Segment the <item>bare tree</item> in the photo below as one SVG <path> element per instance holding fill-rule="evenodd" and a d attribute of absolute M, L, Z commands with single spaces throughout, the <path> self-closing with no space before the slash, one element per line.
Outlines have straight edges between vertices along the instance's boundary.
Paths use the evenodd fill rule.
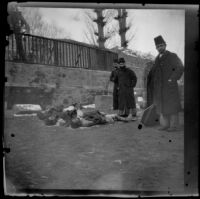
<path fill-rule="evenodd" d="M 133 42 L 137 33 L 137 27 L 136 23 L 134 19 L 134 16 L 129 16 L 131 15 L 127 14 L 126 23 L 127 28 L 126 37 L 127 45 L 128 45 L 132 42 Z"/>
<path fill-rule="evenodd" d="M 62 28 L 58 27 L 55 23 L 50 23 L 44 19 L 40 11 L 40 9 L 36 8 L 21 8 L 21 11 L 23 16 L 28 24 L 30 28 L 30 34 L 33 35 L 57 39 L 69 39 L 70 37 L 69 33 L 65 32 L 66 31 Z M 40 38 L 36 37 L 30 37 L 28 38 L 26 36 L 24 42 L 27 38 L 28 39 L 25 45 L 30 45 L 26 47 L 28 60 L 29 60 L 36 63 L 39 59 L 41 63 L 49 63 L 47 64 L 57 63 L 57 57 L 56 53 L 58 53 L 59 49 L 58 43 L 53 41 L 54 40 L 41 40 Z M 38 53 L 38 50 L 40 50 L 40 53 Z"/>
<path fill-rule="evenodd" d="M 117 10 L 113 9 L 106 9 L 105 11 L 104 9 L 105 23 L 106 21 L 104 32 L 106 39 L 107 37 L 105 44 L 106 47 L 108 48 L 112 48 L 116 46 L 118 46 L 119 42 L 119 38 L 118 34 L 119 30 L 119 25 L 116 20 L 113 20 L 116 15 L 117 17 Z"/>
<path fill-rule="evenodd" d="M 30 27 L 30 34 L 35 35 L 46 37 L 55 38 L 70 38 L 70 34 L 65 32 L 65 30 L 64 29 L 59 27 L 54 23 L 50 23 L 44 20 L 40 12 L 40 9 L 38 8 L 21 8 L 22 14 L 29 25 Z"/>
<path fill-rule="evenodd" d="M 121 47 L 127 48 L 125 47 L 127 47 L 127 43 L 125 35 L 126 35 L 126 31 L 128 30 L 126 26 L 126 21 L 127 13 L 125 9 L 118 9 L 118 16 L 114 18 L 117 19 L 119 22 L 119 33 L 121 40 Z"/>
<path fill-rule="evenodd" d="M 90 10 L 85 11 L 86 18 L 85 16 L 85 21 L 87 25 L 88 30 L 86 36 L 89 43 L 97 45 L 97 37 L 94 36 L 97 31 L 101 30 L 101 32 L 95 35 L 100 37 L 103 38 L 102 42 L 104 42 L 104 46 L 107 48 L 112 48 L 118 46 L 120 46 L 126 48 L 134 38 L 136 33 L 136 31 L 133 18 L 132 18 L 128 16 L 128 12 L 124 9 L 103 9 L 99 15 L 100 18 L 102 19 L 100 23 L 103 21 L 103 34 L 102 31 L 102 26 L 99 26 L 97 29 L 94 24 L 95 18 L 94 11 Z M 98 15 L 96 20 L 97 21 L 98 19 Z"/>
<path fill-rule="evenodd" d="M 98 43 L 100 48 L 104 48 L 105 46 L 105 42 L 107 38 L 105 37 L 104 32 L 104 27 L 106 23 L 104 19 L 103 13 L 103 9 L 95 9 L 94 12 L 96 13 L 97 17 L 97 18 L 93 20 L 93 21 L 97 23 L 98 31 L 99 32 L 95 32 L 95 36 L 96 34 L 98 38 Z"/>
<path fill-rule="evenodd" d="M 84 35 L 86 39 L 86 41 L 90 44 L 97 46 L 98 46 L 97 37 L 95 34 L 96 31 L 97 33 L 97 27 L 94 25 L 97 25 L 93 23 L 94 18 L 95 20 L 95 15 L 93 11 L 94 10 L 85 10 L 84 15 L 84 19 L 86 26 L 86 30 L 84 31 Z"/>
<path fill-rule="evenodd" d="M 85 21 L 87 29 L 87 31 L 85 31 L 85 37 L 88 43 L 89 42 L 91 44 L 100 46 L 101 47 L 106 47 L 110 46 L 110 42 L 112 37 L 118 32 L 118 29 L 116 25 L 112 23 L 113 17 L 113 16 L 117 14 L 116 11 L 117 10 L 112 9 L 106 10 L 108 9 L 97 9 L 93 10 L 87 10 L 84 12 L 85 16 Z"/>
<path fill-rule="evenodd" d="M 128 19 L 128 11 L 127 13 L 126 9 L 118 9 L 118 16 L 114 18 L 119 22 L 119 33 L 121 40 L 121 47 L 126 48 L 127 48 L 129 43 L 134 39 L 136 33 L 136 29 L 135 28 L 133 30 L 133 27 L 135 27 L 134 23 L 133 25 L 133 18 L 129 18 L 129 22 Z"/>

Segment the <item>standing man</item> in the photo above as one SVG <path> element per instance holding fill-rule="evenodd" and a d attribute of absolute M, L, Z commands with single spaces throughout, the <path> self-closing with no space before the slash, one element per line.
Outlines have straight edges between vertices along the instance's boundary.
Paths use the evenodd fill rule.
<path fill-rule="evenodd" d="M 8 12 L 9 14 L 8 19 L 7 19 L 10 26 L 10 29 L 13 30 L 13 31 L 15 35 L 16 45 L 16 49 L 18 57 L 21 60 L 25 60 L 25 54 L 23 46 L 23 42 L 22 33 L 27 32 L 25 33 L 29 33 L 30 29 L 30 28 L 26 21 L 22 15 L 22 14 L 19 10 L 16 2 L 10 2 L 8 5 Z"/>
<path fill-rule="evenodd" d="M 130 69 L 126 67 L 124 58 L 120 58 L 119 61 L 119 69 L 115 78 L 115 81 L 118 82 L 119 89 L 118 93 L 119 93 L 118 99 L 119 105 L 118 107 L 119 111 L 119 115 L 125 117 L 129 116 L 128 117 L 127 119 L 134 119 L 132 118 L 136 116 L 136 106 L 134 94 L 134 87 L 135 87 L 137 82 L 137 78 L 135 72 Z"/>
<path fill-rule="evenodd" d="M 159 130 L 176 131 L 178 126 L 178 113 L 180 112 L 181 108 L 178 86 L 177 80 L 179 80 L 183 74 L 184 68 L 182 62 L 176 54 L 166 50 L 166 43 L 162 37 L 163 36 L 159 36 L 154 39 L 156 48 L 159 53 L 155 60 L 155 65 L 152 72 L 153 74 L 153 103 L 155 104 L 157 112 L 163 120 L 164 124 Z"/>
<path fill-rule="evenodd" d="M 118 83 L 119 82 L 115 81 L 116 74 L 117 76 L 118 66 L 118 59 L 114 59 L 113 61 L 113 65 L 114 69 L 111 73 L 110 78 L 110 82 L 111 80 L 114 84 L 113 91 L 113 110 L 118 110 Z"/>

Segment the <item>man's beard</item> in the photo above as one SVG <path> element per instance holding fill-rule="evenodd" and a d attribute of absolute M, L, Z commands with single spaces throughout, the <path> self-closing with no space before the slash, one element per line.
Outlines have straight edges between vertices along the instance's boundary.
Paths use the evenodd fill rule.
<path fill-rule="evenodd" d="M 159 51 L 159 54 L 164 54 L 165 50 L 166 49 L 163 49 Z"/>

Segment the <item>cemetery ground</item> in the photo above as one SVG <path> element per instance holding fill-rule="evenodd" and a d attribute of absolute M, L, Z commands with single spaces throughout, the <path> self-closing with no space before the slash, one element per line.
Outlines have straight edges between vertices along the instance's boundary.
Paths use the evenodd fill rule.
<path fill-rule="evenodd" d="M 130 123 L 116 122 L 113 124 L 100 125 L 87 128 L 72 129 L 61 126 L 47 126 L 40 120 L 36 117 L 32 116 L 24 117 L 14 117 L 6 113 L 4 121 L 4 146 L 10 148 L 10 152 L 5 154 L 5 166 L 6 182 L 8 193 L 17 193 L 17 189 L 24 188 L 39 189 L 100 190 L 127 190 L 132 191 L 136 190 L 141 191 L 168 191 L 169 194 L 182 194 L 184 190 L 184 133 L 182 124 L 182 130 L 175 132 L 166 132 L 158 131 L 156 127 L 145 127 L 138 129 L 139 121 L 129 122 Z"/>

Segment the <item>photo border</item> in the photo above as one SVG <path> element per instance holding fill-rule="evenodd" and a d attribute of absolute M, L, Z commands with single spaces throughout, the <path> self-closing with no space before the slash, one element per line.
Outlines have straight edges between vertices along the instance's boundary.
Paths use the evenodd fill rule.
<path fill-rule="evenodd" d="M 198 179 L 199 175 L 198 164 L 198 160 L 199 152 L 198 154 L 199 140 L 199 94 L 199 58 L 198 54 L 199 48 L 199 12 L 197 4 L 190 5 L 168 4 L 163 5 L 155 4 L 125 4 L 115 3 L 109 5 L 113 8 L 123 8 L 136 9 L 185 9 L 185 61 L 184 84 L 184 153 L 184 179 L 185 191 L 183 195 L 198 195 Z M 72 195 L 89 195 L 87 196 L 96 195 L 118 195 L 135 196 L 164 195 L 168 192 L 146 191 L 122 191 L 116 190 L 112 191 L 98 190 L 47 190 L 33 189 L 31 190 L 22 190 L 29 194 L 34 193 L 47 194 Z M 33 2 L 34 6 L 43 7 L 53 6 L 55 7 L 63 5 L 64 7 L 73 8 L 77 6 L 77 8 L 84 8 L 105 7 L 105 3 L 88 3 L 86 6 L 86 3 L 71 3 L 67 2 L 65 3 L 45 2 L 45 4 L 37 2 Z M 6 25 L 6 32 L 5 36 L 10 34 L 10 31 L 8 25 Z M 6 83 L 6 77 L 2 75 L 3 85 Z M 5 71 L 4 67 L 1 67 L 2 72 L 0 73 L 5 75 Z M 25 3 L 22 2 L 21 5 L 31 5 L 29 2 Z M 4 103 L 2 103 L 3 111 L 4 113 Z M 2 90 L 4 96 L 4 85 Z M 7 44 L 6 39 L 4 41 L 5 45 Z M 8 14 L 4 14 L 5 18 L 6 18 Z M 4 124 L 4 118 L 1 123 Z M 2 147 L 4 153 L 6 150 Z M 7 12 L 6 7 L 4 12 Z M 8 19 L 3 19 L 6 20 L 6 24 Z M 108 5 L 106 3 L 106 8 Z M 3 60 L 5 59 L 3 56 Z"/>

